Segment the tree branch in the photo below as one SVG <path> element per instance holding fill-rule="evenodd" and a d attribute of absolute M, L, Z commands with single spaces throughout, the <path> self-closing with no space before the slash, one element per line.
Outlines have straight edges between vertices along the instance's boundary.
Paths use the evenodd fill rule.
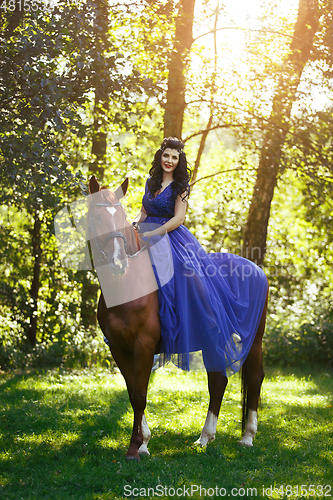
<path fill-rule="evenodd" d="M 254 171 L 258 170 L 258 167 L 249 168 L 245 168 L 237 167 L 232 169 L 219 171 L 200 178 L 191 183 L 190 185 L 191 189 L 196 183 L 206 179 L 209 178 L 219 175 L 231 172 L 238 171 Z M 333 176 L 324 176 L 318 175 L 316 176 L 319 180 L 328 182 L 333 184 Z M 302 168 L 302 166 L 297 167 L 287 167 L 288 170 L 291 170 L 297 172 L 302 169 L 304 175 L 305 175 L 309 178 L 313 178 Z"/>
<path fill-rule="evenodd" d="M 205 129 L 203 129 L 197 132 L 192 134 L 183 140 L 184 145 L 188 140 L 189 140 L 199 135 L 201 135 L 207 132 L 220 128 L 227 128 L 242 127 L 242 124 L 221 124 Z"/>
<path fill-rule="evenodd" d="M 245 169 L 240 167 L 236 167 L 236 168 L 228 170 L 224 170 L 210 174 L 206 176 L 200 178 L 196 180 L 192 183 L 191 182 L 190 187 L 194 186 L 197 182 L 199 182 L 208 178 L 214 177 L 214 176 L 223 174 L 235 171 L 252 171 L 257 170 L 257 167 Z"/>
<path fill-rule="evenodd" d="M 276 34 L 289 38 L 293 38 L 293 36 L 292 35 L 288 35 L 284 33 L 277 31 L 272 30 L 268 30 L 252 29 L 239 27 L 233 26 L 235 27 L 230 26 L 232 27 L 224 27 L 215 29 L 200 35 L 193 40 L 193 43 L 197 41 L 200 38 L 207 35 L 212 34 L 218 31 L 227 30 L 232 30 L 232 29 L 245 31 L 256 32 L 267 33 Z"/>

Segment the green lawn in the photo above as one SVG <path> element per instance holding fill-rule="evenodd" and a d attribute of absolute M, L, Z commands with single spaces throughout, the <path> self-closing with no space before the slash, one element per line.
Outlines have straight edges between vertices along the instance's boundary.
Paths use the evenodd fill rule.
<path fill-rule="evenodd" d="M 0 395 L 1 438 L 0 447 L 0 498 L 6 500 L 22 500 L 43 499 L 65 500 L 74 499 L 87 500 L 135 498 L 220 498 L 224 496 L 232 498 L 301 498 L 301 485 L 314 485 L 311 498 L 333 498 L 333 425 L 332 421 L 333 389 L 333 373 L 324 370 L 311 372 L 267 370 L 262 393 L 262 408 L 259 415 L 259 426 L 254 448 L 247 449 L 237 446 L 240 438 L 240 381 L 237 375 L 230 379 L 222 407 L 215 441 L 202 450 L 191 446 L 198 437 L 205 420 L 208 398 L 205 372 L 185 373 L 169 368 L 155 372 L 148 393 L 147 419 L 153 435 L 149 448 L 152 456 L 142 458 L 140 463 L 126 462 L 124 458 L 129 441 L 132 424 L 132 413 L 122 376 L 104 371 L 52 371 L 40 373 L 1 374 Z M 284 495 L 276 490 L 284 485 Z"/>

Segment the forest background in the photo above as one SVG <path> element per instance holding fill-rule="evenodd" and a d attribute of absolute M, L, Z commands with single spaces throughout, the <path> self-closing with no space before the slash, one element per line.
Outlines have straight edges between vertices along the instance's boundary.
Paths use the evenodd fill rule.
<path fill-rule="evenodd" d="M 264 347 L 266 364 L 332 364 L 333 342 L 333 267 L 332 146 L 333 118 L 333 18 L 331 0 L 268 1 L 214 0 L 147 1 L 63 0 L 55 2 L 3 0 L 1 5 L 0 58 L 0 308 L 0 368 L 109 365 L 113 363 L 96 322 L 98 283 L 94 271 L 66 269 L 59 258 L 54 231 L 54 217 L 65 205 L 86 196 L 89 176 L 94 173 L 101 183 L 114 189 L 128 176 L 130 185 L 125 204 L 129 221 L 138 213 L 150 164 L 164 136 L 182 137 L 193 172 L 186 224 L 208 251 L 239 253 L 263 266 L 270 283 L 270 303 Z"/>

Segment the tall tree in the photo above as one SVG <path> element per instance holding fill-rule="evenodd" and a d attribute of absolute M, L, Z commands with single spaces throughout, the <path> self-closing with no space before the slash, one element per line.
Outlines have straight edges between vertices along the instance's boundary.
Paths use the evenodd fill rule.
<path fill-rule="evenodd" d="M 103 180 L 106 160 L 107 146 L 107 129 L 109 105 L 109 75 L 106 60 L 108 50 L 110 50 L 110 42 L 108 36 L 109 22 L 109 9 L 107 0 L 98 0 L 94 5 L 95 12 L 94 29 L 95 40 L 94 44 L 97 49 L 92 65 L 94 76 L 93 81 L 95 88 L 92 135 L 92 144 L 91 155 L 92 159 L 89 170 L 96 175 L 101 183 Z M 81 307 L 81 319 L 82 323 L 85 328 L 96 325 L 97 319 L 96 314 L 97 294 L 99 287 L 96 279 L 85 271 L 80 273 L 82 282 Z"/>
<path fill-rule="evenodd" d="M 5 16 L 0 32 L 0 83 L 2 91 L 0 98 L 0 180 L 1 187 L 0 203 L 10 206 L 14 205 L 26 216 L 27 222 L 32 227 L 29 229 L 32 261 L 29 290 L 29 299 L 22 302 L 21 314 L 26 317 L 25 326 L 25 333 L 32 346 L 37 341 L 37 315 L 40 285 L 40 273 L 43 256 L 42 245 L 42 229 L 47 213 L 51 212 L 60 201 L 60 189 L 66 186 L 67 191 L 73 191 L 76 181 L 65 163 L 61 161 L 61 150 L 57 136 L 69 123 L 74 131 L 77 118 L 74 106 L 69 103 L 69 98 L 75 101 L 70 90 L 78 81 L 77 73 L 59 74 L 59 64 L 57 59 L 61 53 L 66 54 L 68 43 L 68 32 L 62 25 L 64 18 L 71 23 L 73 19 L 70 13 L 66 12 L 61 20 L 56 14 L 50 23 L 47 13 L 23 11 L 20 16 L 15 10 L 12 15 Z"/>
<path fill-rule="evenodd" d="M 292 107 L 297 95 L 297 91 L 303 71 L 309 59 L 313 47 L 314 37 L 318 27 L 318 0 L 299 0 L 298 15 L 291 44 L 289 53 L 284 63 L 283 67 L 273 99 L 269 125 L 263 139 L 263 144 L 260 155 L 258 170 L 243 240 L 246 257 L 262 266 L 265 253 L 267 233 L 271 204 L 280 169 L 280 163 L 282 151 L 290 125 L 290 119 Z"/>
<path fill-rule="evenodd" d="M 178 4 L 178 14 L 176 18 L 174 41 L 174 46 L 169 60 L 168 69 L 168 85 L 165 108 L 164 119 L 164 137 L 173 136 L 181 138 L 182 133 L 183 117 L 185 108 L 186 74 L 187 67 L 189 63 L 189 55 L 193 39 L 192 32 L 194 13 L 195 0 L 180 0 Z"/>
<path fill-rule="evenodd" d="M 211 91 L 210 112 L 206 127 L 202 134 L 193 170 L 192 175 L 192 185 L 196 181 L 201 159 L 204 149 L 207 137 L 212 126 L 214 115 L 214 96 L 216 92 L 217 61 L 217 34 L 216 34 L 219 12 L 219 0 L 215 11 L 215 16 L 213 32 L 214 34 L 214 69 L 211 80 Z"/>
<path fill-rule="evenodd" d="M 110 47 L 101 35 L 100 24 L 106 37 L 110 35 L 106 21 L 103 16 L 105 4 L 100 0 L 98 9 L 93 1 L 88 0 L 79 6 L 60 0 L 50 13 L 41 5 L 39 9 L 24 10 L 21 17 L 9 11 L 1 16 L 0 32 L 0 204 L 16 206 L 26 217 L 32 229 L 29 231 L 32 259 L 29 276 L 23 284 L 28 290 L 28 300 L 24 300 L 20 313 L 24 320 L 25 334 L 33 345 L 39 339 L 37 319 L 38 303 L 40 299 L 41 270 L 45 264 L 47 250 L 45 242 L 46 232 L 50 227 L 50 219 L 59 209 L 61 203 L 70 201 L 80 193 L 81 172 L 73 172 L 69 152 L 62 142 L 64 136 L 71 134 L 79 141 L 89 135 L 89 126 L 82 122 L 82 107 L 89 108 L 91 91 L 99 91 L 98 101 L 103 102 L 104 96 L 111 94 L 120 109 L 125 108 L 131 90 L 138 86 L 138 78 L 127 70 L 125 75 L 117 60 L 124 60 L 115 47 Z M 94 135 L 95 146 L 106 128 L 96 126 Z M 98 17 L 98 26 L 92 22 Z M 14 295 L 16 283 L 11 287 Z"/>
<path fill-rule="evenodd" d="M 106 59 L 110 50 L 110 41 L 108 37 L 109 23 L 109 6 L 107 0 L 98 0 L 95 4 L 95 21 L 94 25 L 95 39 L 95 45 L 98 49 L 96 52 L 96 57 L 92 65 L 94 73 L 95 95 L 93 116 L 94 120 L 93 124 L 92 145 L 92 162 L 90 169 L 102 182 L 104 174 L 106 157 L 107 137 L 107 127 L 109 104 L 109 76 Z"/>
<path fill-rule="evenodd" d="M 29 327 L 27 330 L 27 336 L 31 345 L 35 345 L 37 341 L 38 308 L 38 301 L 40 285 L 41 257 L 42 259 L 41 242 L 41 220 L 37 209 L 34 214 L 34 224 L 31 231 L 32 247 L 32 254 L 34 259 L 33 276 L 30 290 L 31 304 Z"/>

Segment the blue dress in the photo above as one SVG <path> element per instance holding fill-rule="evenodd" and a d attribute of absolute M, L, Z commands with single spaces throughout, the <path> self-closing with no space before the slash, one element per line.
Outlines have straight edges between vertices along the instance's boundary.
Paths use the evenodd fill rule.
<path fill-rule="evenodd" d="M 173 269 L 166 282 L 161 283 L 160 274 L 156 269 L 153 255 L 152 262 L 158 285 L 158 294 L 160 310 L 161 332 L 161 352 L 163 361 L 171 360 L 179 367 L 186 370 L 190 369 L 190 352 L 201 351 L 206 370 L 221 372 L 227 376 L 238 371 L 247 357 L 257 331 L 265 303 L 268 287 L 268 283 L 263 270 L 247 259 L 229 253 L 207 253 L 193 235 L 183 224 L 168 233 Z M 142 204 L 147 212 L 147 217 L 141 227 L 141 231 L 146 231 L 164 223 L 174 216 L 175 200 L 171 184 L 154 198 L 149 191 L 147 182 Z M 164 267 L 170 267 L 170 262 L 164 261 Z M 151 253 L 153 254 L 154 241 L 152 241 Z"/>

